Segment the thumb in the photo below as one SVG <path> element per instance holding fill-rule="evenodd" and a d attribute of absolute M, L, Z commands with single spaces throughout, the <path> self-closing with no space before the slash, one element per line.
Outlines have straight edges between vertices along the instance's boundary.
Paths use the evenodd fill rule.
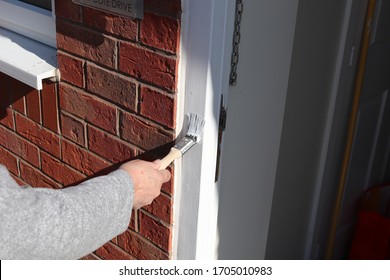
<path fill-rule="evenodd" d="M 168 182 L 171 178 L 171 173 L 166 169 L 164 169 L 160 170 L 161 162 L 162 161 L 158 159 L 153 162 L 152 163 L 154 168 L 155 168 L 160 171 L 160 173 L 162 176 L 163 183 Z"/>

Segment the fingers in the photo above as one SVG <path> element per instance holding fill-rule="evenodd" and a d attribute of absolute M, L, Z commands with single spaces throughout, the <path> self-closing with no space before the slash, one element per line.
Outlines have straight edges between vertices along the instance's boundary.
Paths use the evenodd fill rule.
<path fill-rule="evenodd" d="M 163 183 L 168 182 L 171 178 L 171 173 L 167 169 L 159 170 L 161 163 L 160 159 L 153 162 L 149 162 L 141 160 L 134 160 L 126 163 L 122 164 L 120 168 L 128 172 L 128 173 L 132 179 L 134 187 L 134 191 L 133 208 L 138 209 L 144 206 L 149 204 L 160 194 L 161 188 Z"/>

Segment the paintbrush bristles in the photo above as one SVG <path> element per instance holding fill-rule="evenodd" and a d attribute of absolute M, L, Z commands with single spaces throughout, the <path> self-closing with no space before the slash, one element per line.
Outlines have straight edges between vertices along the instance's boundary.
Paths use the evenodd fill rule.
<path fill-rule="evenodd" d="M 189 115 L 188 113 L 189 121 L 187 135 L 185 136 L 192 138 L 195 142 L 199 142 L 203 131 L 205 122 L 203 118 L 199 115 L 194 113 L 190 113 Z"/>
<path fill-rule="evenodd" d="M 198 142 L 199 142 L 202 134 L 205 122 L 202 117 L 193 113 L 187 114 L 188 120 L 188 127 L 187 134 L 171 148 L 170 152 L 161 160 L 160 170 L 165 169 L 171 162 L 180 157 L 185 153 Z"/>

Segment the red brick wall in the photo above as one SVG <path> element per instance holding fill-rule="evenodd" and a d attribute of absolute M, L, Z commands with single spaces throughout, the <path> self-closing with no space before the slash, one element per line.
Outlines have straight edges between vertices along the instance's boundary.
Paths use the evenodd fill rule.
<path fill-rule="evenodd" d="M 137 157 L 152 159 L 161 156 L 174 139 L 175 129 L 181 4 L 179 0 L 145 0 L 145 14 L 143 20 L 131 20 L 73 4 L 71 0 L 56 0 L 58 61 L 61 74 L 61 83 L 46 82 L 42 91 L 38 91 L 0 73 L 0 163 L 5 164 L 18 182 L 38 187 L 63 188 L 95 175 L 108 172 L 120 162 Z M 172 204 L 173 186 L 171 182 L 164 185 L 162 193 L 153 204 L 134 213 L 127 231 L 112 240 L 85 259 L 167 259 L 171 258 L 172 214 Z"/>

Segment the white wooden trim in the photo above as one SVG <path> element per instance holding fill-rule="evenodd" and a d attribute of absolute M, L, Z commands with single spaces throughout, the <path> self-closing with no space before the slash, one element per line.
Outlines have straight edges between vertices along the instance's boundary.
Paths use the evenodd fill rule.
<path fill-rule="evenodd" d="M 180 73 L 185 75 L 183 81 L 185 90 L 184 113 L 194 112 L 204 116 L 206 123 L 202 141 L 191 149 L 183 158 L 181 163 L 181 182 L 175 186 L 181 190 L 175 190 L 181 195 L 174 200 L 179 204 L 175 206 L 176 212 L 175 217 L 180 217 L 174 235 L 175 250 L 174 255 L 177 259 L 215 259 L 217 241 L 218 185 L 214 182 L 216 162 L 218 133 L 218 122 L 221 93 L 226 92 L 228 85 L 228 66 L 225 62 L 230 61 L 229 57 L 233 26 L 234 12 L 234 0 L 200 0 L 194 1 L 182 0 L 184 23 L 183 30 L 187 33 L 182 43 L 182 57 L 185 61 L 181 67 Z"/>
<path fill-rule="evenodd" d="M 37 7 L 28 4 L 23 2 L 12 0 L 0 0 L 0 26 L 8 29 L 53 47 L 56 47 L 56 31 L 54 17 L 54 12 Z M 54 4 L 53 6 L 53 11 L 54 11 Z"/>

